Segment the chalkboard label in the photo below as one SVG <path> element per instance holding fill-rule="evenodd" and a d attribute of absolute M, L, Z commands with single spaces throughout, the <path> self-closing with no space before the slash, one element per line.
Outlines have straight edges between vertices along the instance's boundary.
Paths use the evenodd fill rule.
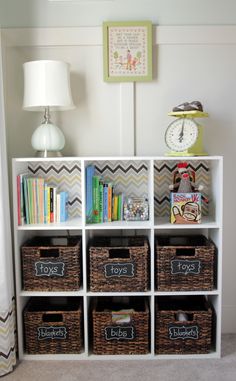
<path fill-rule="evenodd" d="M 61 339 L 67 339 L 67 330 L 65 326 L 56 327 L 52 326 L 49 326 L 45 327 L 39 327 L 37 328 L 38 332 L 38 340 L 42 340 Z"/>
<path fill-rule="evenodd" d="M 50 277 L 56 276 L 60 277 L 64 277 L 65 265 L 63 262 L 44 262 L 40 261 L 35 263 L 35 276 L 40 277 L 45 277 L 43 276 Z"/>
<path fill-rule="evenodd" d="M 197 260 L 172 260 L 171 263 L 171 274 L 182 274 L 184 275 L 193 274 L 195 275 L 200 273 L 201 267 L 201 261 Z"/>
<path fill-rule="evenodd" d="M 108 326 L 110 327 L 105 327 L 105 336 L 106 340 L 131 340 L 135 339 L 135 332 L 134 327 L 130 326 Z"/>
<path fill-rule="evenodd" d="M 196 325 L 191 325 L 193 326 L 187 325 L 188 326 L 182 325 L 184 326 L 176 325 L 169 325 L 169 339 L 174 340 L 180 339 L 184 340 L 189 339 L 197 340 L 199 337 L 199 327 Z"/>
<path fill-rule="evenodd" d="M 135 275 L 135 267 L 133 263 L 110 263 L 104 265 L 105 275 L 106 278 L 117 277 L 134 277 Z"/>

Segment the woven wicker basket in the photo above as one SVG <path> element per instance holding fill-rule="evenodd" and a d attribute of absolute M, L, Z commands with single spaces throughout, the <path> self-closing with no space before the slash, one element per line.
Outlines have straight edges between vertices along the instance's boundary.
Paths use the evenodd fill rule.
<path fill-rule="evenodd" d="M 213 311 L 210 305 L 203 296 L 193 296 L 189 297 L 170 297 L 166 298 L 161 296 L 156 304 L 156 325 L 155 332 L 156 336 L 155 341 L 155 349 L 157 354 L 204 354 L 210 351 L 212 340 L 213 316 Z M 181 315 L 187 317 L 187 320 L 183 319 L 178 319 Z"/>
<path fill-rule="evenodd" d="M 26 306 L 24 310 L 24 324 L 25 346 L 26 353 L 31 354 L 49 354 L 72 353 L 80 353 L 82 346 L 82 336 L 81 329 L 82 313 L 81 302 L 78 298 L 75 302 L 75 298 L 54 298 L 54 301 L 49 302 L 49 298 L 32 298 Z"/>
<path fill-rule="evenodd" d="M 90 290 L 95 292 L 118 291 L 147 291 L 149 287 L 149 247 L 148 238 L 141 236 L 134 236 L 132 237 L 100 237 L 96 238 L 89 243 L 90 273 Z"/>
<path fill-rule="evenodd" d="M 77 236 L 70 236 L 68 237 L 36 237 L 26 242 L 21 248 L 23 279 L 23 286 L 24 290 L 30 291 L 79 290 L 81 279 L 80 275 L 81 271 L 81 238 Z"/>
<path fill-rule="evenodd" d="M 149 351 L 149 308 L 146 300 L 133 298 L 129 299 L 129 303 L 126 305 L 116 302 L 115 298 L 99 298 L 94 303 L 92 310 L 93 340 L 93 353 L 100 355 L 106 354 L 107 355 L 138 354 L 147 354 Z M 130 313 L 128 318 L 129 322 L 115 322 L 114 319 L 115 311 L 118 311 L 124 308 L 130 308 L 134 309 L 134 312 Z"/>
<path fill-rule="evenodd" d="M 216 252 L 216 248 L 213 242 L 201 235 L 195 236 L 178 236 L 174 237 L 164 236 L 156 236 L 156 287 L 158 291 L 175 291 L 210 290 L 214 289 L 214 280 L 216 272 L 216 262 L 215 258 Z"/>

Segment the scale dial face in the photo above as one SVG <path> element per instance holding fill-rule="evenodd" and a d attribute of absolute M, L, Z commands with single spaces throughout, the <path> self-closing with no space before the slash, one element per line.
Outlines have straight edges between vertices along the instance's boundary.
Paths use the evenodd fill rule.
<path fill-rule="evenodd" d="M 197 124 L 193 119 L 185 118 L 178 118 L 171 123 L 167 128 L 165 135 L 165 140 L 166 144 L 170 150 L 180 152 L 185 151 L 196 143 L 198 136 L 198 128 Z"/>

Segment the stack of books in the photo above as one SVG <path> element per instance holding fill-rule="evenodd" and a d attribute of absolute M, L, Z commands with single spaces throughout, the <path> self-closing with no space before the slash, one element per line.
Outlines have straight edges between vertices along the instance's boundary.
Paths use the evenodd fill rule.
<path fill-rule="evenodd" d="M 123 193 L 116 194 L 114 190 L 114 185 L 112 181 L 104 179 L 100 176 L 96 175 L 95 170 L 95 166 L 91 164 L 86 167 L 86 223 L 100 223 L 105 222 L 118 221 L 123 220 L 123 211 L 124 197 Z"/>
<path fill-rule="evenodd" d="M 68 218 L 68 191 L 59 191 L 58 187 L 47 183 L 44 178 L 32 177 L 27 174 L 19 174 L 17 177 L 17 203 L 18 225 L 31 224 L 42 224 L 60 222 L 65 222 Z"/>

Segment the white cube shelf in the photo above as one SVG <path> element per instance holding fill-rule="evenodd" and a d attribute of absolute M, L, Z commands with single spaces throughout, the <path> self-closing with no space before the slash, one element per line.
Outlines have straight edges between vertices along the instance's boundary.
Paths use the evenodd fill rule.
<path fill-rule="evenodd" d="M 20 359 L 102 359 L 141 359 L 186 358 L 219 358 L 221 351 L 222 258 L 222 215 L 223 159 L 219 156 L 206 156 L 202 157 L 72 157 L 50 158 L 19 158 L 13 159 L 13 194 L 14 216 L 14 248 L 18 335 L 19 355 Z M 91 292 L 89 288 L 88 275 L 88 243 L 89 239 L 101 235 L 144 235 L 149 238 L 150 248 L 150 288 L 145 292 Z M 161 292 L 155 289 L 155 235 L 164 233 L 176 235 L 181 234 L 203 234 L 213 240 L 217 248 L 217 277 L 214 290 L 209 291 Z M 94 297 L 103 297 L 105 296 L 129 296 L 146 298 L 149 302 L 150 310 L 150 352 L 146 355 L 93 355 L 91 349 L 91 328 L 89 320 L 90 304 Z M 155 355 L 155 300 L 160 297 L 172 295 L 204 295 L 214 307 L 216 314 L 216 318 L 212 350 L 209 354 L 175 355 Z M 41 296 L 64 296 L 79 297 L 83 302 L 83 320 L 84 348 L 82 354 L 34 355 L 29 355 L 24 352 L 24 337 L 22 312 L 29 298 Z M 79 234 L 82 238 L 82 265 L 83 281 L 79 291 L 56 291 L 52 292 L 34 291 L 24 291 L 22 285 L 21 260 L 20 246 L 28 239 L 36 235 L 60 235 L 67 234 L 68 230 L 72 234 Z M 149 202 L 149 221 L 137 222 L 118 221 L 94 224 L 86 224 L 85 196 L 86 198 L 85 169 L 88 164 L 94 164 L 98 175 L 111 178 L 116 185 L 117 191 L 131 195 L 147 197 Z M 65 190 L 69 190 L 69 220 L 63 223 L 18 225 L 17 212 L 17 174 L 28 173 L 35 176 L 41 176 L 54 183 L 59 184 Z M 171 224 L 169 220 L 169 190 L 168 186 L 172 181 L 173 171 L 179 161 L 187 161 L 196 172 L 197 184 L 204 185 L 203 193 L 209 200 L 208 204 L 203 206 L 203 215 L 201 224 L 189 225 Z"/>

